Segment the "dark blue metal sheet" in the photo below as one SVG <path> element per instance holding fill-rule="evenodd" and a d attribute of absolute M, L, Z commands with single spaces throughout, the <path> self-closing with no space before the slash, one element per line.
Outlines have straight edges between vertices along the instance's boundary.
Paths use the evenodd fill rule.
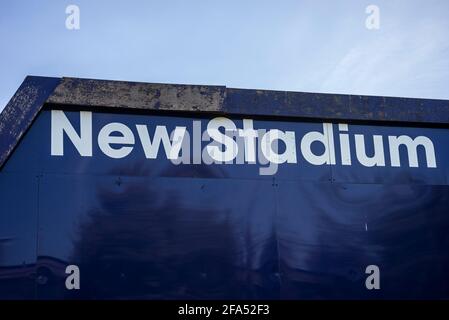
<path fill-rule="evenodd" d="M 50 112 L 43 110 L 2 170 L 1 177 L 2 219 L 9 219 L 10 212 L 32 215 L 26 223 L 17 227 L 18 235 L 26 234 L 26 239 L 37 255 L 30 258 L 31 270 L 36 270 L 38 282 L 37 298 L 272 298 L 305 299 L 328 298 L 449 298 L 447 270 L 449 266 L 448 207 L 449 203 L 447 129 L 350 125 L 350 130 L 370 136 L 375 133 L 386 136 L 404 134 L 414 137 L 418 134 L 430 137 L 435 145 L 438 167 L 365 168 L 355 162 L 351 167 L 306 164 L 298 149 L 298 164 L 281 164 L 276 176 L 259 176 L 257 165 L 174 165 L 162 156 L 155 160 L 146 160 L 137 140 L 133 153 L 123 159 L 110 159 L 103 154 L 95 141 L 100 128 L 110 122 L 122 122 L 135 131 L 135 124 L 166 125 L 170 130 L 179 125 L 191 126 L 193 120 L 201 120 L 204 129 L 209 118 L 152 115 L 93 113 L 93 157 L 81 157 L 69 141 L 65 140 L 65 156 L 50 156 Z M 255 128 L 293 130 L 297 136 L 297 144 L 304 133 L 322 129 L 322 123 L 256 120 Z M 73 263 L 80 266 L 82 282 L 80 291 L 67 291 L 64 286 L 65 266 Z M 381 269 L 381 291 L 368 291 L 364 286 L 364 267 L 376 263 Z M 24 202 L 22 194 L 34 200 L 36 176 L 40 176 L 38 202 Z M 79 112 L 65 112 L 76 129 L 79 125 Z M 10 259 L 0 255 L 0 265 L 19 267 Z M 0 238 L 8 236 L 8 229 L 2 228 Z M 241 127 L 242 119 L 234 118 L 237 127 Z M 337 129 L 334 141 L 338 144 Z"/>
<path fill-rule="evenodd" d="M 447 249 L 449 245 L 449 217 L 448 213 L 449 199 L 449 186 L 356 184 L 280 182 L 277 188 L 277 231 L 281 269 L 281 299 L 440 299 L 449 297 L 449 280 L 447 274 L 449 267 L 449 257 Z M 370 265 L 376 265 L 381 269 L 381 290 L 367 290 L 365 286 L 365 268 Z"/>
<path fill-rule="evenodd" d="M 35 268 L 37 256 L 37 230 L 38 208 L 38 178 L 32 175 L 0 173 L 0 299 L 33 299 L 35 296 Z"/>
<path fill-rule="evenodd" d="M 40 187 L 41 192 L 39 221 L 40 227 L 38 257 L 39 270 L 49 278 L 48 282 L 38 288 L 38 298 L 112 298 L 116 299 L 145 298 L 172 299 L 279 298 L 278 258 L 274 226 L 275 200 L 271 183 L 251 180 L 117 177 L 57 175 L 44 175 Z M 77 264 L 82 272 L 82 290 L 75 292 L 64 289 L 64 269 L 67 264 Z"/>

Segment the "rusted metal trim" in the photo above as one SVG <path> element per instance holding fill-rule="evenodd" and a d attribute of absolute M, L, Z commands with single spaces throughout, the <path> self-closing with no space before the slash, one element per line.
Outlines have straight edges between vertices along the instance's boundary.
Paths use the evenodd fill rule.
<path fill-rule="evenodd" d="M 0 115 L 0 168 L 2 168 L 22 137 L 31 125 L 38 113 L 49 96 L 60 82 L 59 78 L 27 76 L 19 88 L 4 109 Z"/>
<path fill-rule="evenodd" d="M 46 103 L 66 105 L 80 105 L 92 107 L 128 108 L 137 109 L 158 110 L 171 111 L 218 112 L 222 110 L 225 97 L 225 86 L 219 86 L 191 85 L 167 84 L 161 84 L 115 81 L 114 81 L 68 78 L 63 78 L 62 82 L 48 99 Z"/>
<path fill-rule="evenodd" d="M 61 83 L 47 101 L 49 104 L 74 105 L 92 107 L 130 108 L 135 109 L 229 114 L 249 116 L 284 117 L 354 121 L 366 121 L 404 123 L 442 124 L 449 124 L 449 101 L 445 100 L 333 94 L 243 89 L 227 88 L 223 86 L 187 85 L 173 84 L 160 84 L 99 80 L 68 78 L 63 78 Z"/>

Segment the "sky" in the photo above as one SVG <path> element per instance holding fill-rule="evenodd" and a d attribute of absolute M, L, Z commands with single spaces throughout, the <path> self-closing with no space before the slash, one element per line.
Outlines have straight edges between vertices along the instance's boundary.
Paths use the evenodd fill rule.
<path fill-rule="evenodd" d="M 222 85 L 235 88 L 243 88 L 445 99 L 449 99 L 449 0 L 370 1 L 356 0 L 271 1 L 257 0 L 236 1 L 192 0 L 187 1 L 157 0 L 70 0 L 0 0 L 0 111 L 4 107 L 27 75 L 70 77 L 164 83 Z M 79 30 L 66 28 L 67 13 L 66 7 L 75 4 L 79 9 Z M 367 28 L 367 20 L 372 21 L 372 11 L 365 12 L 371 4 L 378 8 L 378 29 Z"/>

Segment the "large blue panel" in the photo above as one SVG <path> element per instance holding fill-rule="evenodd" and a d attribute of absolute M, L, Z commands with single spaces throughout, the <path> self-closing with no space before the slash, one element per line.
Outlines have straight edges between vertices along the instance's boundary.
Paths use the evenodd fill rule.
<path fill-rule="evenodd" d="M 157 159 L 146 159 L 136 131 L 136 124 L 148 125 L 150 136 L 158 124 L 171 131 L 178 125 L 192 130 L 194 120 L 200 121 L 204 131 L 210 118 L 93 112 L 93 156 L 83 158 L 65 135 L 63 156 L 51 156 L 51 113 L 43 111 L 2 170 L 0 178 L 1 203 L 0 248 L 1 273 L 9 267 L 27 266 L 18 271 L 32 275 L 13 296 L 32 297 L 35 259 L 39 298 L 274 298 L 304 299 L 325 298 L 449 298 L 448 270 L 449 186 L 449 138 L 448 129 L 357 125 L 348 124 L 352 165 L 341 165 L 341 151 L 336 147 L 336 165 L 313 165 L 307 162 L 300 149 L 301 138 L 310 131 L 323 131 L 323 123 L 253 120 L 255 129 L 276 129 L 295 132 L 298 164 L 281 164 L 275 176 L 261 176 L 256 164 L 173 165 L 161 149 Z M 418 151 L 419 168 L 408 166 L 406 149 L 400 149 L 401 167 L 391 167 L 387 136 L 427 136 L 434 145 L 437 168 L 427 167 L 422 147 Z M 128 126 L 136 138 L 133 151 L 124 159 L 111 159 L 100 150 L 97 140 L 98 132 L 109 122 L 119 122 Z M 365 134 L 367 154 L 373 153 L 372 135 L 380 135 L 384 138 L 385 166 L 367 167 L 359 164 L 355 150 L 354 134 Z M 82 282 L 80 291 L 68 291 L 64 287 L 65 268 L 69 263 L 80 266 Z M 365 267 L 372 264 L 381 267 L 381 291 L 370 291 L 365 288 Z M 65 112 L 77 132 L 80 125 L 79 112 Z M 340 131 L 335 123 L 333 129 L 335 147 L 340 145 Z M 36 244 L 36 219 L 39 211 L 39 240 Z M 242 128 L 243 119 L 232 119 L 238 128 Z M 315 143 L 312 151 L 319 153 L 323 146 Z"/>
<path fill-rule="evenodd" d="M 245 298 L 279 298 L 278 255 L 273 225 L 275 202 L 273 188 L 270 182 L 262 183 L 248 180 L 165 178 L 110 177 L 90 176 L 45 175 L 41 183 L 39 253 L 38 263 L 40 272 L 48 278 L 48 282 L 38 288 L 38 298 L 118 298 L 122 299 L 139 298 L 180 299 Z M 73 292 L 64 289 L 65 266 L 73 263 L 79 266 L 82 280 L 81 290 Z"/>
<path fill-rule="evenodd" d="M 0 173 L 0 299 L 33 299 L 35 294 L 35 271 L 37 239 L 38 195 L 38 178 L 31 175 Z"/>
<path fill-rule="evenodd" d="M 318 299 L 365 298 L 416 299 L 449 298 L 449 279 L 447 275 L 449 268 L 449 238 L 447 230 L 449 230 L 449 187 L 445 186 L 312 183 L 280 182 L 277 194 L 278 200 L 277 231 L 281 264 L 281 297 L 292 299 Z M 365 286 L 365 268 L 370 265 L 375 265 L 380 268 L 381 282 L 381 290 L 367 290 Z"/>

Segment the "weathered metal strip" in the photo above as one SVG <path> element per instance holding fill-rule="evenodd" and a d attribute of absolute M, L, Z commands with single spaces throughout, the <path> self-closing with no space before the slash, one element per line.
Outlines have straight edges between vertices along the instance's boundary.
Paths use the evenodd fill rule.
<path fill-rule="evenodd" d="M 52 104 L 75 105 L 80 105 L 90 107 L 102 107 L 125 108 L 153 110 L 187 111 L 218 112 L 223 109 L 225 90 L 225 86 L 186 85 L 170 84 L 158 84 L 131 82 L 98 80 L 67 78 L 63 78 L 61 83 L 50 97 L 47 102 Z"/>
<path fill-rule="evenodd" d="M 347 121 L 372 121 L 435 124 L 449 124 L 449 100 L 424 99 L 389 97 L 312 93 L 278 91 L 237 89 L 227 88 L 226 93 L 226 100 L 224 112 L 236 114 L 293 117 L 316 119 L 341 119 Z"/>
<path fill-rule="evenodd" d="M 340 119 L 350 121 L 380 121 L 414 123 L 449 124 L 449 100 L 369 96 L 296 92 L 228 88 L 221 86 L 162 84 L 68 78 L 63 78 L 61 83 L 47 101 L 49 103 L 65 105 L 80 105 L 88 107 L 104 107 L 191 112 L 207 112 L 248 115 L 275 116 L 320 119 Z"/>
<path fill-rule="evenodd" d="M 21 85 L 12 98 L 8 103 L 0 115 L 0 169 L 11 154 L 23 135 L 27 130 L 49 96 L 60 82 L 59 78 L 28 76 Z"/>

